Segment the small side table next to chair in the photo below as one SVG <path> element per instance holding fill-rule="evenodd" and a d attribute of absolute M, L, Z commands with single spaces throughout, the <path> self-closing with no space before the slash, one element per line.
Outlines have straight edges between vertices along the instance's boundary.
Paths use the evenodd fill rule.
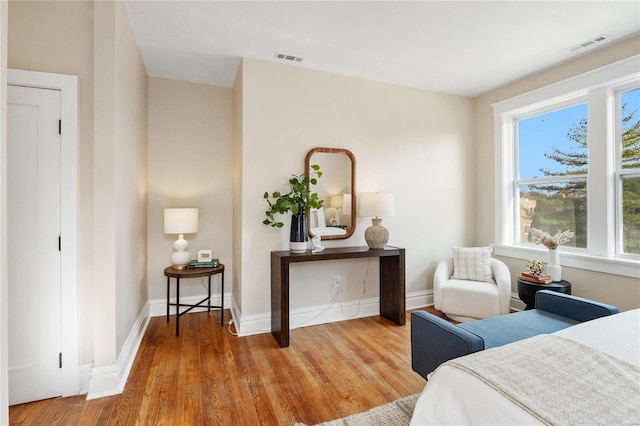
<path fill-rule="evenodd" d="M 535 301 L 536 293 L 540 290 L 550 290 L 571 295 L 571 283 L 565 280 L 557 282 L 552 282 L 547 284 L 535 283 L 519 279 L 517 279 L 517 284 L 518 294 L 520 298 L 526 305 L 525 310 L 535 309 Z"/>

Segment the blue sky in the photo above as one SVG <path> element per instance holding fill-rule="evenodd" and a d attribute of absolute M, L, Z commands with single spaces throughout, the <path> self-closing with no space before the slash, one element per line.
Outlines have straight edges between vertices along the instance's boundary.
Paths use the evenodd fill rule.
<path fill-rule="evenodd" d="M 567 138 L 568 129 L 579 125 L 580 119 L 587 116 L 587 104 L 585 103 L 518 121 L 519 136 L 520 178 L 540 177 L 544 175 L 538 169 L 543 168 L 558 171 L 564 170 L 565 167 L 552 160 L 545 158 L 543 153 L 553 153 L 553 146 L 567 152 L 570 148 L 578 146 Z M 622 96 L 622 103 L 627 105 L 625 112 L 638 111 L 634 116 L 634 122 L 640 118 L 640 88 L 632 91 L 626 92 Z"/>

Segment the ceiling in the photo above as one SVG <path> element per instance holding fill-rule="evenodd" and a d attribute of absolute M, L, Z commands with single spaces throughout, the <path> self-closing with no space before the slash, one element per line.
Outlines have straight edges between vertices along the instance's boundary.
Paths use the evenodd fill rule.
<path fill-rule="evenodd" d="M 281 62 L 295 66 L 441 92 L 473 97 L 542 70 L 628 38 L 640 32 L 640 1 L 630 1 L 316 1 L 189 1 L 125 0 L 124 5 L 149 75 L 228 87 L 232 86 L 242 57 Z M 611 37 L 575 51 L 570 48 L 604 34 Z M 300 63 L 274 58 L 276 52 L 304 58 Z"/>

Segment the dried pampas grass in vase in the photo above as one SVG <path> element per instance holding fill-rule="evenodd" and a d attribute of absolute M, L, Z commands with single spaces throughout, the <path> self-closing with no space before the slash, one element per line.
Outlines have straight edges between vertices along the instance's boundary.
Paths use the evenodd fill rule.
<path fill-rule="evenodd" d="M 561 267 L 559 263 L 559 254 L 557 247 L 569 241 L 573 238 L 574 234 L 571 230 L 559 231 L 554 235 L 552 236 L 547 232 L 534 228 L 530 228 L 529 233 L 530 239 L 534 242 L 546 246 L 549 250 L 549 261 L 547 267 L 547 272 L 551 277 L 553 282 L 558 282 L 562 280 L 561 275 Z"/>

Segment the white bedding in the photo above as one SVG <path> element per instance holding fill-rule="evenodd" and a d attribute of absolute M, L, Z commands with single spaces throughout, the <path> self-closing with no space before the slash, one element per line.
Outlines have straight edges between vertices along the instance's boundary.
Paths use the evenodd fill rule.
<path fill-rule="evenodd" d="M 417 402 L 411 425 L 482 424 L 500 425 L 527 424 L 541 424 L 538 420 L 477 378 L 458 369 L 444 365 L 432 376 Z M 640 367 L 640 308 L 576 325 L 560 331 L 554 334 L 589 346 L 629 363 Z M 542 360 L 532 360 L 532 362 L 542 363 Z M 637 423 L 640 419 L 632 419 Z"/>

